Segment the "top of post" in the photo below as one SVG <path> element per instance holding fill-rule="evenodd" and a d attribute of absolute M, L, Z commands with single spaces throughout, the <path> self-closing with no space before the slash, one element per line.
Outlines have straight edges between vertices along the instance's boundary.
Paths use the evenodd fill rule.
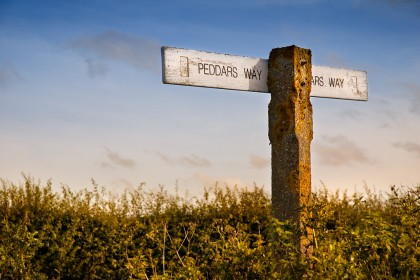
<path fill-rule="evenodd" d="M 307 89 L 308 97 L 311 91 L 312 77 L 311 50 L 292 45 L 287 47 L 277 48 L 271 50 L 268 62 L 268 78 L 267 80 L 268 90 L 272 95 L 277 93 L 291 90 L 296 94 L 300 93 L 303 86 Z M 294 79 L 295 75 L 299 78 Z M 301 95 L 300 99 L 304 97 Z M 297 80 L 301 80 L 298 83 Z"/>

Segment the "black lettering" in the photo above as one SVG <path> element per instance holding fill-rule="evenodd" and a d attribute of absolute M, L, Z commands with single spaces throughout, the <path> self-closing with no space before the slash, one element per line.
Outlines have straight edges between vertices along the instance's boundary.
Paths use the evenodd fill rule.
<path fill-rule="evenodd" d="M 232 77 L 237 78 L 238 77 L 237 68 L 238 67 L 233 67 L 232 70 Z"/>
<path fill-rule="evenodd" d="M 237 67 L 227 66 L 215 64 L 205 63 L 198 63 L 198 73 L 201 74 L 216 76 L 224 76 L 228 77 L 237 78 L 238 76 Z M 245 74 L 248 79 L 253 79 L 257 75 L 255 69 L 252 73 L 251 70 L 253 69 L 245 69 L 243 70 L 247 72 Z M 262 71 L 258 71 L 259 72 L 257 72 L 260 78 Z"/>
<path fill-rule="evenodd" d="M 232 67 L 231 66 L 227 66 L 226 76 L 229 77 L 229 75 L 232 75 Z"/>
<path fill-rule="evenodd" d="M 200 75 L 200 70 L 203 70 L 204 66 L 203 63 L 198 63 L 198 71 Z"/>
<path fill-rule="evenodd" d="M 211 64 L 209 64 L 210 75 L 215 75 L 215 65 Z"/>
<path fill-rule="evenodd" d="M 215 65 L 214 68 L 215 68 L 214 75 L 216 76 L 220 76 L 221 70 L 219 65 Z"/>
<path fill-rule="evenodd" d="M 226 75 L 226 68 L 227 67 L 223 66 L 221 68 L 221 76 Z"/>
<path fill-rule="evenodd" d="M 246 80 L 247 79 L 251 79 L 251 70 L 247 68 L 244 68 L 244 72 Z"/>
<path fill-rule="evenodd" d="M 262 70 L 260 70 L 244 68 L 244 74 L 246 79 L 256 79 L 260 80 L 261 76 Z M 258 78 L 257 76 L 258 73 Z"/>
<path fill-rule="evenodd" d="M 254 79 L 255 78 L 256 80 L 256 71 L 257 70 L 253 69 L 252 74 L 252 79 Z"/>
<path fill-rule="evenodd" d="M 315 86 L 324 86 L 324 84 L 323 77 L 321 76 L 313 76 L 312 79 L 312 84 Z"/>
<path fill-rule="evenodd" d="M 334 78 L 329 78 L 329 86 L 332 87 L 336 87 L 343 88 L 344 79 Z"/>
<path fill-rule="evenodd" d="M 335 87 L 335 78 L 329 78 L 329 86 L 331 87 Z"/>

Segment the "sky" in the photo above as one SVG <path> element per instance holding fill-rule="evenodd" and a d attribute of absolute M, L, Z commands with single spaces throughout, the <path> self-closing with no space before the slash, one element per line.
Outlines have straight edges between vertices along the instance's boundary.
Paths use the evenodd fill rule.
<path fill-rule="evenodd" d="M 324 187 L 332 191 L 363 191 L 365 186 L 376 192 L 388 192 L 391 185 L 412 187 L 420 184 L 420 1 L 376 0 L 337 1 L 319 0 L 231 0 L 142 1 L 78 0 L 0 0 L 0 179 L 19 184 L 27 176 L 45 183 L 49 179 L 58 190 L 63 184 L 75 190 L 92 187 L 92 180 L 114 193 L 133 189 L 142 184 L 152 190 L 161 186 L 170 191 L 178 190 L 196 196 L 206 188 L 215 186 L 263 187 L 271 195 L 271 149 L 268 138 L 268 110 L 270 94 L 163 84 L 160 47 L 167 46 L 267 59 L 272 48 L 294 45 L 312 50 L 312 64 L 368 71 L 368 102 L 312 97 L 314 129 L 314 138 L 311 145 L 312 189 L 318 190 Z"/>

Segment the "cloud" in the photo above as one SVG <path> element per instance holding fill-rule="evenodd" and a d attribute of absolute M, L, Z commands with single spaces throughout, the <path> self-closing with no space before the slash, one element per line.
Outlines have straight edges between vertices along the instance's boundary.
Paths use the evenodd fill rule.
<path fill-rule="evenodd" d="M 325 54 L 325 64 L 334 67 L 344 67 L 344 68 L 348 67 L 349 64 L 344 57 L 339 54 L 333 52 L 329 52 Z"/>
<path fill-rule="evenodd" d="M 408 89 L 410 96 L 411 101 L 410 104 L 410 112 L 420 115 L 420 86 L 415 84 L 404 84 L 404 86 Z"/>
<path fill-rule="evenodd" d="M 318 156 L 321 164 L 329 165 L 340 166 L 346 165 L 354 163 L 371 163 L 372 161 L 366 155 L 364 151 L 353 142 L 343 136 L 339 136 L 331 137 L 323 136 L 324 141 L 328 142 L 327 144 L 323 144 L 319 143 L 315 144 L 313 148 L 314 153 Z"/>
<path fill-rule="evenodd" d="M 261 157 L 256 155 L 250 155 L 249 159 L 250 163 L 251 166 L 258 169 L 263 169 L 269 166 L 270 164 L 270 159 Z"/>
<path fill-rule="evenodd" d="M 363 112 L 359 110 L 355 109 L 348 109 L 340 112 L 339 113 L 342 117 L 349 118 L 357 121 L 362 120 L 366 118 L 366 114 Z"/>
<path fill-rule="evenodd" d="M 105 147 L 103 148 L 106 150 L 108 159 L 110 162 L 111 163 L 105 162 L 103 162 L 102 165 L 104 167 L 109 167 L 113 165 L 114 165 L 127 168 L 131 168 L 137 165 L 135 161 L 131 159 L 125 158 L 121 156 L 117 153 L 110 150 L 109 148 Z"/>
<path fill-rule="evenodd" d="M 420 144 L 419 144 L 412 142 L 397 142 L 392 145 L 395 147 L 400 148 L 407 151 L 408 152 L 415 154 L 416 156 L 420 158 Z"/>
<path fill-rule="evenodd" d="M 419 8 L 420 8 L 420 4 L 419 4 L 418 0 L 385 0 L 378 1 L 380 0 L 373 0 L 380 3 L 385 2 L 389 4 L 390 5 L 394 6 L 403 5 L 411 7 L 413 6 Z"/>
<path fill-rule="evenodd" d="M 180 164 L 181 165 L 185 165 L 197 167 L 207 167 L 211 166 L 211 162 L 208 160 L 204 158 L 198 156 L 194 154 L 188 155 L 190 156 L 173 157 L 157 152 L 157 154 L 160 158 L 163 161 L 168 164 L 172 165 L 176 165 Z"/>
<path fill-rule="evenodd" d="M 116 31 L 109 31 L 92 36 L 84 36 L 72 42 L 71 47 L 82 54 L 85 58 L 88 68 L 88 73 L 94 73 L 94 74 L 106 72 L 106 67 L 104 68 L 104 64 L 91 64 L 95 61 L 100 60 L 120 61 L 133 66 L 140 70 L 152 71 L 156 73 L 160 71 L 160 47 L 159 43 L 148 38 L 134 36 Z"/>
<path fill-rule="evenodd" d="M 376 117 L 375 119 L 378 121 L 379 128 L 392 128 L 399 127 L 402 125 L 400 124 L 404 122 L 404 113 L 406 113 L 400 110 L 396 109 L 395 105 L 387 100 L 382 98 L 377 98 L 374 112 Z M 395 96 L 395 98 L 399 98 L 397 97 Z"/>
<path fill-rule="evenodd" d="M 207 187 L 210 187 L 215 186 L 216 183 L 219 183 L 232 187 L 236 186 L 241 187 L 245 187 L 247 186 L 241 179 L 232 177 L 225 177 L 215 178 L 204 173 L 195 173 L 194 175 L 194 179 L 198 181 L 203 185 Z"/>
<path fill-rule="evenodd" d="M 312 5 L 327 1 L 328 0 L 296 0 L 292 1 L 288 0 L 253 0 L 251 1 L 246 1 L 246 3 L 257 5 L 278 5 L 280 6 L 285 5 L 289 6 L 302 5 Z"/>
<path fill-rule="evenodd" d="M 392 109 L 390 108 L 382 107 L 377 113 L 383 117 L 378 118 L 381 122 L 382 120 L 382 124 L 386 124 L 387 127 L 394 126 L 392 127 L 398 126 L 402 123 L 400 122 L 403 115 L 401 111 L 398 111 L 393 108 Z"/>
<path fill-rule="evenodd" d="M 166 163 L 172 165 L 176 164 L 175 163 L 175 161 L 168 156 L 163 154 L 159 152 L 156 152 L 160 159 Z"/>
<path fill-rule="evenodd" d="M 200 167 L 206 167 L 211 166 L 211 163 L 207 159 L 199 157 L 193 154 L 189 155 L 191 156 L 185 156 L 181 157 L 180 162 L 188 165 Z"/>
<path fill-rule="evenodd" d="M 10 82 L 14 80 L 21 80 L 21 77 L 17 71 L 11 63 L 6 62 L 2 61 L 0 64 L 0 86 L 7 86 L 9 83 Z"/>
<path fill-rule="evenodd" d="M 119 178 L 121 179 L 117 179 L 113 180 L 112 184 L 117 187 L 126 190 L 131 191 L 135 190 L 135 185 L 131 182 L 123 178 Z"/>
<path fill-rule="evenodd" d="M 313 5 L 328 1 L 330 0 L 296 0 L 292 1 L 288 0 L 243 0 L 240 2 L 241 6 L 255 7 L 268 6 L 296 6 L 309 5 Z M 203 5 L 207 6 L 212 5 L 210 6 L 222 7 L 226 8 L 226 6 L 231 7 L 237 7 L 237 1 L 213 0 L 214 1 L 202 0 L 191 0 L 189 1 L 183 1 L 184 5 L 186 3 L 190 5 L 196 5 L 198 2 L 202 7 Z"/>
<path fill-rule="evenodd" d="M 99 77 L 103 77 L 107 75 L 108 69 L 107 65 L 100 63 L 97 62 L 92 59 L 85 59 L 85 61 L 87 65 L 87 72 L 89 76 L 89 77 L 94 78 Z"/>
<path fill-rule="evenodd" d="M 397 9 L 402 8 L 406 12 L 412 13 L 417 16 L 420 15 L 420 2 L 417 0 L 371 0 L 371 2 L 377 4 L 381 6 L 385 3 L 386 4 L 391 8 L 393 9 Z"/>

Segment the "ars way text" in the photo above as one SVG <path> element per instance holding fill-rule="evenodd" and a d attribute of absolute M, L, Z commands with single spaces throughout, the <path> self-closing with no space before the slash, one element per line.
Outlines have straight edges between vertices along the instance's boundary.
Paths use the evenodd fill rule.
<path fill-rule="evenodd" d="M 325 87 L 342 88 L 344 87 L 344 79 L 338 78 L 328 78 L 328 81 L 326 78 L 325 80 L 323 76 L 313 76 L 312 79 L 312 85 L 315 86 Z"/>

